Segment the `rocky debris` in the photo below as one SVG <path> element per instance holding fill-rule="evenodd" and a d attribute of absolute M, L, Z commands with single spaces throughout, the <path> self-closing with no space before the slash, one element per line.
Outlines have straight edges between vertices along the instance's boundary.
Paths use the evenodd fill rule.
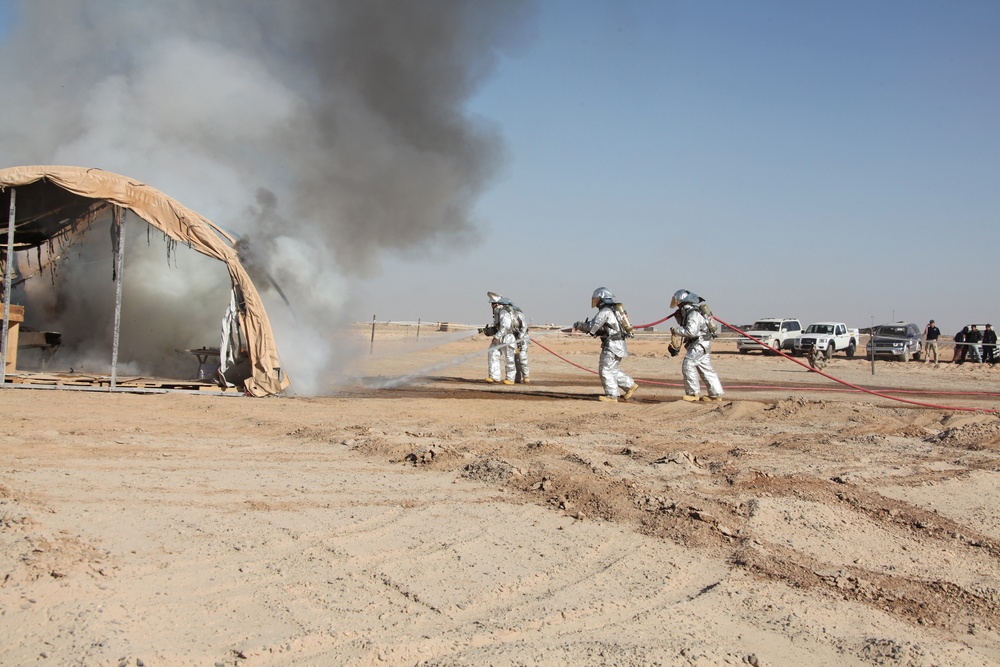
<path fill-rule="evenodd" d="M 340 439 L 338 431 L 330 429 L 307 427 L 299 427 L 285 434 L 289 437 L 301 440 L 310 441 L 335 443 Z"/>
<path fill-rule="evenodd" d="M 425 466 L 442 460 L 446 458 L 453 458 L 459 455 L 451 448 L 438 443 L 434 443 L 423 447 L 418 450 L 413 451 L 404 456 L 403 460 L 415 466 Z"/>
<path fill-rule="evenodd" d="M 404 460 L 415 465 L 427 465 L 433 462 L 438 453 L 434 448 L 429 447 L 419 452 L 412 452 L 405 456 Z"/>
<path fill-rule="evenodd" d="M 532 487 L 533 490 L 548 491 L 552 489 L 553 485 L 553 480 L 548 477 L 544 477 L 540 482 L 535 483 Z"/>
<path fill-rule="evenodd" d="M 957 447 L 974 451 L 1000 448 L 1000 422 L 995 419 L 986 423 L 974 423 L 946 428 L 938 434 L 925 438 L 925 442 L 944 445 L 951 447 Z"/>
<path fill-rule="evenodd" d="M 673 512 L 677 507 L 675 503 L 664 497 L 660 496 L 654 496 L 644 495 L 646 496 L 637 497 L 634 501 L 635 506 L 642 510 L 656 512 Z"/>
<path fill-rule="evenodd" d="M 695 458 L 688 451 L 680 451 L 661 457 L 653 462 L 649 465 L 677 464 L 689 468 L 693 470 L 699 467 Z"/>
<path fill-rule="evenodd" d="M 463 476 L 474 480 L 489 482 L 500 482 L 505 481 L 516 475 L 521 476 L 521 471 L 505 460 L 496 458 L 489 458 L 476 461 L 465 466 Z"/>
<path fill-rule="evenodd" d="M 857 656 L 876 665 L 911 665 L 924 664 L 922 659 L 925 655 L 923 648 L 918 644 L 914 644 L 909 642 L 899 643 L 891 639 L 881 638 L 869 638 L 857 652 Z"/>

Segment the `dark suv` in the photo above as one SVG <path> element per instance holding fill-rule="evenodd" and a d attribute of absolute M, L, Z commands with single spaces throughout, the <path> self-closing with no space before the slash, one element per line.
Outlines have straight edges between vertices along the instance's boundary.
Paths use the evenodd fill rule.
<path fill-rule="evenodd" d="M 896 322 L 889 324 L 877 325 L 872 331 L 866 350 L 870 359 L 874 351 L 875 356 L 890 356 L 902 361 L 919 360 L 921 355 L 922 337 L 921 331 L 915 323 Z"/>

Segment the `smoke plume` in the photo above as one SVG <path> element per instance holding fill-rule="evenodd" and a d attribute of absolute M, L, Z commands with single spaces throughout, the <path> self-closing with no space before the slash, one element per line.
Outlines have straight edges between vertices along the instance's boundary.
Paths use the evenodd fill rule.
<path fill-rule="evenodd" d="M 237 235 L 258 289 L 264 294 L 284 364 L 300 392 L 318 392 L 334 358 L 330 330 L 340 322 L 359 318 L 350 312 L 352 283 L 377 272 L 387 254 L 441 244 L 465 245 L 478 238 L 470 210 L 502 160 L 502 144 L 496 128 L 462 108 L 489 74 L 503 51 L 517 46 L 532 9 L 527 2 L 476 0 L 215 0 L 165 0 L 137 3 L 114 0 L 20 2 L 12 29 L 0 45 L 2 61 L 17 64 L 0 72 L 6 102 L 1 106 L 5 165 L 64 164 L 97 167 L 136 178 L 177 199 Z M 134 248 L 148 244 L 144 230 L 129 228 L 123 345 L 131 328 L 145 332 L 129 354 L 139 359 L 150 331 L 167 358 L 171 347 L 200 346 L 212 341 L 225 306 L 191 304 L 224 277 L 195 259 L 165 259 L 162 248 L 137 261 Z M 79 255 L 73 273 L 73 299 L 90 287 L 111 293 L 109 267 Z M 88 320 L 87 308 L 54 308 L 70 298 L 37 295 L 42 309 L 62 313 L 59 325 L 68 339 Z M 64 279 L 31 290 L 69 290 Z M 287 297 L 289 308 L 269 290 L 276 283 Z"/>

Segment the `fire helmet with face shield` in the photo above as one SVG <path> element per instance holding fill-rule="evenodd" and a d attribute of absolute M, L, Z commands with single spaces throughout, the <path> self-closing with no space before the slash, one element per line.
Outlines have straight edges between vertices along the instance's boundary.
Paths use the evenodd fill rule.
<path fill-rule="evenodd" d="M 701 300 L 698 296 L 688 290 L 682 289 L 675 292 L 670 303 L 670 307 L 675 309 L 685 304 L 696 304 Z"/>
<path fill-rule="evenodd" d="M 600 305 L 613 305 L 616 301 L 614 294 L 608 289 L 604 287 L 599 287 L 594 292 L 592 296 L 592 307 L 597 307 Z"/>
<path fill-rule="evenodd" d="M 496 303 L 500 303 L 503 298 L 499 293 L 491 292 L 487 292 L 488 301 L 492 304 Z"/>

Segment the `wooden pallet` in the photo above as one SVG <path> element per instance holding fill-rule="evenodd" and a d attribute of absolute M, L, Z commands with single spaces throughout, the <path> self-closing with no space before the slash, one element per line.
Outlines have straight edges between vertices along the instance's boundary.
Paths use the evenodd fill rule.
<path fill-rule="evenodd" d="M 100 388 L 111 389 L 111 377 L 107 375 L 100 375 L 81 373 L 38 373 L 18 372 L 6 375 L 6 382 L 10 384 L 22 385 L 51 386 L 71 388 Z M 117 378 L 115 383 L 116 389 L 146 389 L 177 390 L 219 392 L 223 391 L 216 382 L 201 380 L 184 380 L 138 376 L 122 376 Z M 231 387 L 228 391 L 237 391 L 236 387 Z"/>

